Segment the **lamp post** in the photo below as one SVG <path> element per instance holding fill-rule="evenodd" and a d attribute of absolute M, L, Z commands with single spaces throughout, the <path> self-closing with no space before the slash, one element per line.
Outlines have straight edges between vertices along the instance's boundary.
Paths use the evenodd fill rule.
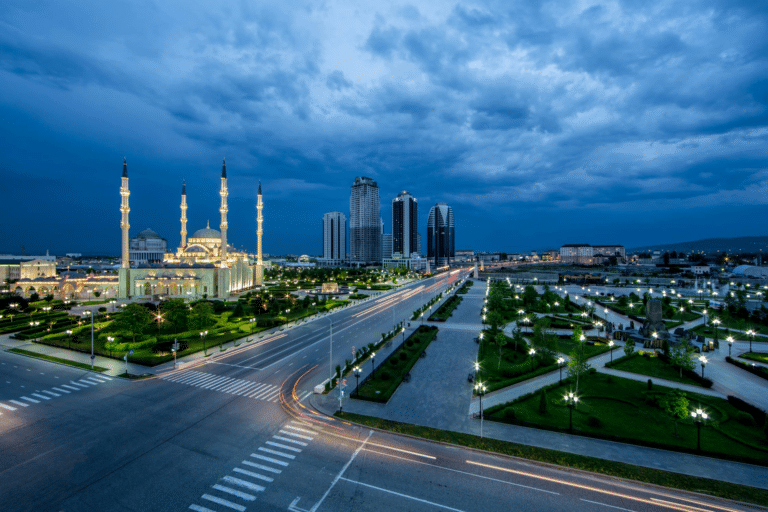
<path fill-rule="evenodd" d="M 207 350 L 205 342 L 208 331 L 203 331 L 199 333 L 204 346 L 204 356 L 207 356 Z"/>
<path fill-rule="evenodd" d="M 697 426 L 697 450 L 700 451 L 701 449 L 701 425 L 708 417 L 706 412 L 699 408 L 691 412 L 691 416 L 693 417 L 694 421 Z"/>
<path fill-rule="evenodd" d="M 750 329 L 751 330 L 747 330 L 746 333 L 749 337 L 750 341 L 749 350 L 749 352 L 752 352 L 752 342 L 755 335 L 756 334 L 754 330 Z"/>
<path fill-rule="evenodd" d="M 732 346 L 734 342 L 734 338 L 732 336 L 728 336 L 726 339 L 726 340 L 729 344 L 729 357 L 731 357 L 732 350 Z"/>
<path fill-rule="evenodd" d="M 253 329 L 255 325 L 256 320 L 257 319 L 252 317 L 252 318 L 249 319 L 250 326 L 251 336 L 253 335 Z"/>
<path fill-rule="evenodd" d="M 108 342 L 110 343 L 114 341 L 115 339 L 114 337 L 110 336 L 108 336 L 107 339 Z M 111 349 L 110 351 L 110 356 L 111 354 Z"/>
<path fill-rule="evenodd" d="M 531 368 L 533 367 L 533 359 L 536 353 L 536 350 L 533 348 L 532 347 L 529 351 Z"/>
<path fill-rule="evenodd" d="M 715 330 L 715 348 L 719 347 L 718 332 L 718 326 L 721 322 L 718 318 L 714 318 L 712 321 L 713 326 L 714 324 Z"/>
<path fill-rule="evenodd" d="M 477 381 L 478 371 L 479 373 L 480 367 L 479 362 L 475 361 L 473 367 L 474 365 L 474 375 L 473 380 L 476 381 Z"/>
<path fill-rule="evenodd" d="M 612 360 L 613 348 L 615 344 L 613 340 L 610 340 L 608 344 L 609 348 L 610 348 L 611 362 L 612 364 Z"/>
<path fill-rule="evenodd" d="M 573 432 L 572 431 L 572 412 L 578 401 L 578 397 L 572 392 L 567 393 L 564 397 L 566 404 L 569 409 L 569 431 Z"/>
<path fill-rule="evenodd" d="M 334 372 L 333 374 L 332 355 L 332 351 L 333 321 L 329 316 L 323 317 L 328 320 L 330 324 L 329 352 L 329 382 L 332 386 L 333 380 Z"/>
<path fill-rule="evenodd" d="M 701 372 L 702 380 L 704 377 L 704 369 L 708 361 L 708 359 L 704 356 L 703 355 L 698 358 L 700 362 L 701 366 Z"/>
<path fill-rule="evenodd" d="M 66 330 L 66 334 L 68 335 L 68 349 L 71 349 L 71 340 L 73 332 L 72 330 Z"/>
<path fill-rule="evenodd" d="M 91 369 L 94 370 L 94 361 L 95 357 L 94 352 L 94 325 L 93 314 L 91 310 L 87 310 L 83 312 L 83 315 L 89 315 L 91 318 Z"/>
<path fill-rule="evenodd" d="M 356 386 L 355 393 L 358 394 L 359 392 L 359 378 L 362 371 L 360 367 L 356 366 L 354 369 L 354 373 L 356 378 Z"/>
<path fill-rule="evenodd" d="M 33 322 L 29 322 L 30 327 L 33 329 L 39 326 L 40 322 L 38 321 L 31 321 Z M 36 333 L 33 337 L 33 341 L 36 341 Z"/>
<path fill-rule="evenodd" d="M 478 382 L 474 387 L 475 391 L 478 395 L 480 400 L 480 404 L 479 410 L 481 422 L 480 431 L 480 437 L 483 438 L 483 415 L 482 398 L 487 390 L 487 388 L 482 382 Z"/>
<path fill-rule="evenodd" d="M 558 357 L 557 361 L 559 368 L 559 383 L 562 384 L 562 370 L 564 362 L 565 361 L 563 357 L 561 356 L 562 357 Z"/>
<path fill-rule="evenodd" d="M 375 374 L 375 352 L 372 352 L 371 356 L 372 370 L 372 376 L 376 375 Z"/>

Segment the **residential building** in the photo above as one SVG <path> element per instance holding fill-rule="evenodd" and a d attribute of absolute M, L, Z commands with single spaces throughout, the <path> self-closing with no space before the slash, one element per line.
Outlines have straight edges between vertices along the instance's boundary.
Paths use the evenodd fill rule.
<path fill-rule="evenodd" d="M 402 191 L 398 195 L 392 202 L 392 253 L 398 253 L 407 259 L 414 253 L 418 253 L 418 230 L 417 226 L 418 210 L 418 201 L 407 191 Z"/>
<path fill-rule="evenodd" d="M 594 265 L 601 264 L 615 257 L 619 263 L 626 260 L 626 255 L 624 247 L 620 245 L 606 245 L 592 246 L 588 244 L 565 244 L 560 249 L 560 262 L 565 263 L 588 265 Z"/>
<path fill-rule="evenodd" d="M 347 248 L 347 221 L 346 216 L 341 212 L 335 211 L 324 214 L 323 219 L 323 244 L 322 263 L 326 265 L 338 266 L 343 264 L 346 260 Z"/>
<path fill-rule="evenodd" d="M 381 240 L 381 222 L 379 189 L 377 184 L 373 179 L 366 177 L 356 177 L 354 183 L 351 188 L 349 228 L 350 250 L 350 263 L 360 265 L 380 264 L 382 259 Z"/>

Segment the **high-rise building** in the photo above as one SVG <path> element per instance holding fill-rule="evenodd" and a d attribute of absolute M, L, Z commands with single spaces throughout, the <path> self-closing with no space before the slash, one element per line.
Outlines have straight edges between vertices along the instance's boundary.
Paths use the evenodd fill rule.
<path fill-rule="evenodd" d="M 327 265 L 340 265 L 345 261 L 347 248 L 347 221 L 346 216 L 341 212 L 335 211 L 324 214 L 323 219 L 323 259 Z"/>
<path fill-rule="evenodd" d="M 382 258 L 385 259 L 393 257 L 393 235 L 388 233 L 382 235 Z"/>
<path fill-rule="evenodd" d="M 433 261 L 435 267 L 450 265 L 451 258 L 455 257 L 455 226 L 452 208 L 445 203 L 438 203 L 430 209 L 428 220 L 427 233 L 427 257 Z"/>
<path fill-rule="evenodd" d="M 418 209 L 418 204 L 416 199 L 407 191 L 402 191 L 392 202 L 392 252 L 401 254 L 404 258 L 410 258 L 412 253 L 418 253 L 418 231 L 417 227 Z"/>
<path fill-rule="evenodd" d="M 381 234 L 380 201 L 378 185 L 373 179 L 366 177 L 356 177 L 353 186 L 351 187 L 349 229 L 350 247 L 350 262 L 356 264 L 381 264 Z"/>

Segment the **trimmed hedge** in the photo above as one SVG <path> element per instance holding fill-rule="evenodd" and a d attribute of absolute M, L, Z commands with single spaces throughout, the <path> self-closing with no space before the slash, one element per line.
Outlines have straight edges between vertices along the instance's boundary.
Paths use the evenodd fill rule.
<path fill-rule="evenodd" d="M 727 355 L 726 361 L 761 378 L 768 380 L 768 371 L 765 367 L 756 365 L 748 364 L 733 358 Z"/>

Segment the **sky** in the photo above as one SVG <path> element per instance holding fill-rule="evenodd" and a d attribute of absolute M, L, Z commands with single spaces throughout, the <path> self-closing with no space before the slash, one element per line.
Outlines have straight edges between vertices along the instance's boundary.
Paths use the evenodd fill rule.
<path fill-rule="evenodd" d="M 350 188 L 356 176 L 370 176 L 379 184 L 385 232 L 391 232 L 391 200 L 404 189 L 419 201 L 419 227 L 425 248 L 428 208 L 443 201 L 455 210 L 456 249 L 516 252 L 552 248 L 568 243 L 621 244 L 630 247 L 726 236 L 766 235 L 768 212 L 768 4 L 752 1 L 476 1 L 299 1 L 3 0 L 0 11 L 0 252 L 113 254 L 120 254 L 120 177 L 125 156 L 130 177 L 131 237 L 147 227 L 156 230 L 173 249 L 179 244 L 180 188 L 186 182 L 190 234 L 207 224 L 219 228 L 219 182 L 222 159 L 226 158 L 229 181 L 229 242 L 252 252 L 256 246 L 255 193 L 261 179 L 264 196 L 264 251 L 271 254 L 321 254 L 321 216 L 330 211 L 349 213 Z"/>

